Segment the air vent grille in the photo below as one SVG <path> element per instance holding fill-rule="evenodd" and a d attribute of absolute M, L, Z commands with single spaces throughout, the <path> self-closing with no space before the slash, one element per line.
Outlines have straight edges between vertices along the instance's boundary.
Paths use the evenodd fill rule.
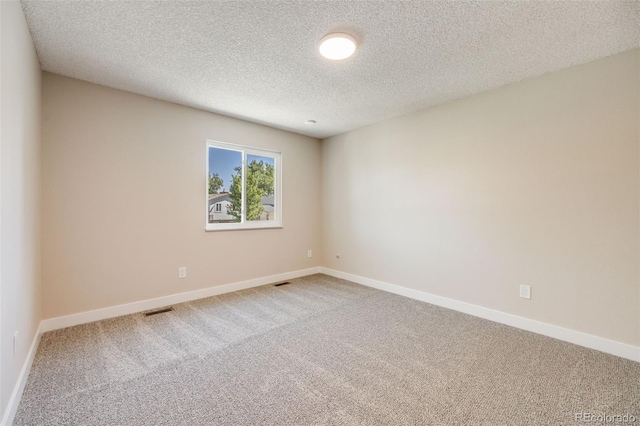
<path fill-rule="evenodd" d="M 174 308 L 172 307 L 167 307 L 169 308 L 164 308 L 152 311 L 146 312 L 144 314 L 145 317 L 147 317 L 151 316 L 168 312 L 174 311 Z"/>

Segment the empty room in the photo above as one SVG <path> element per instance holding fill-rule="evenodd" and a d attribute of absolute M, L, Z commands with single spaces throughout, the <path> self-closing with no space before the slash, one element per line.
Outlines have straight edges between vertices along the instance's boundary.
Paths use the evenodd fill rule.
<path fill-rule="evenodd" d="M 0 11 L 0 426 L 79 425 L 549 425 L 640 424 L 640 1 L 216 0 L 55 0 L 1 0 Z"/>

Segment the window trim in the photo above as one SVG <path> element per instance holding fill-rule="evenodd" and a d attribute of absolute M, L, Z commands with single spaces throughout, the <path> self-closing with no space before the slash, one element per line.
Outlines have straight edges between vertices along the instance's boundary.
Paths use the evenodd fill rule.
<path fill-rule="evenodd" d="M 282 153 L 277 151 L 266 149 L 258 148 L 206 139 L 206 146 L 205 194 L 205 231 L 212 231 L 242 230 L 253 229 L 266 229 L 283 228 L 283 224 L 282 181 Z M 247 155 L 267 156 L 274 159 L 274 208 L 275 220 L 271 221 L 246 221 L 244 217 L 246 206 L 242 205 L 242 221 L 233 223 L 208 223 L 209 207 L 208 191 L 209 187 L 209 151 L 210 147 L 242 152 L 242 195 L 243 205 L 246 198 L 246 161 Z"/>

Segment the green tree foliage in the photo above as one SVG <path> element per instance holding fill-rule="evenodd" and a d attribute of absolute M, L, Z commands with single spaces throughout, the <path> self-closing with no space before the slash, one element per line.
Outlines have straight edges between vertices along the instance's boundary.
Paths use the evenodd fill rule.
<path fill-rule="evenodd" d="M 209 177 L 209 186 L 208 193 L 211 194 L 218 194 L 223 185 L 223 180 L 219 177 L 218 173 L 215 173 L 211 174 L 210 172 Z"/>
<path fill-rule="evenodd" d="M 264 209 L 264 208 L 261 202 L 263 196 L 265 195 L 263 189 L 261 188 L 262 178 L 261 174 L 263 169 L 259 169 L 256 167 L 257 163 L 253 160 L 247 169 L 245 193 L 246 199 L 246 221 L 258 220 Z"/>
<path fill-rule="evenodd" d="M 234 222 L 241 222 L 242 194 L 242 169 L 240 165 L 234 168 L 235 172 L 232 176 L 232 180 L 229 191 L 229 194 L 231 201 L 230 205 L 227 208 L 227 214 L 234 216 Z"/>
<path fill-rule="evenodd" d="M 258 219 L 264 210 L 261 200 L 265 196 L 274 195 L 274 182 L 275 174 L 273 165 L 259 161 L 252 160 L 248 165 L 246 169 L 247 174 L 245 191 L 246 197 L 246 219 L 249 221 Z M 242 191 L 242 170 L 239 165 L 232 176 L 232 182 L 230 186 L 230 193 L 231 203 L 228 208 L 227 212 L 234 217 L 236 222 L 241 221 Z"/>
<path fill-rule="evenodd" d="M 262 196 L 274 195 L 274 166 L 265 162 L 253 160 L 249 164 L 247 170 L 248 176 L 252 176 L 255 181 L 255 185 L 259 188 L 263 195 Z"/>

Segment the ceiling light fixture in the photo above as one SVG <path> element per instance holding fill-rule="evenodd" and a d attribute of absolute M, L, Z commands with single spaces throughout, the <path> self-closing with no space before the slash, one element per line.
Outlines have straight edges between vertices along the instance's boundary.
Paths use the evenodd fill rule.
<path fill-rule="evenodd" d="M 355 52 L 357 44 L 355 38 L 348 34 L 344 33 L 332 33 L 325 36 L 320 40 L 319 51 L 323 57 L 333 60 L 340 60 L 348 58 Z"/>

